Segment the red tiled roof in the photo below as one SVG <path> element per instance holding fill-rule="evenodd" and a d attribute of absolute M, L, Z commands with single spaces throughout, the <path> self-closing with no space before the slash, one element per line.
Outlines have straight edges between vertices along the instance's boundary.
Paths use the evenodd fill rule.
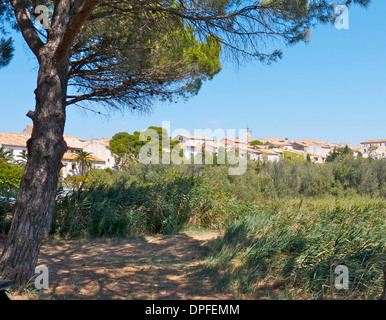
<path fill-rule="evenodd" d="M 368 140 L 360 143 L 363 144 L 377 143 L 381 143 L 386 142 L 386 139 L 379 139 L 375 140 Z"/>
<path fill-rule="evenodd" d="M 5 146 L 25 147 L 26 147 L 27 143 L 27 140 L 31 137 L 20 133 L 0 133 L 0 145 Z"/>

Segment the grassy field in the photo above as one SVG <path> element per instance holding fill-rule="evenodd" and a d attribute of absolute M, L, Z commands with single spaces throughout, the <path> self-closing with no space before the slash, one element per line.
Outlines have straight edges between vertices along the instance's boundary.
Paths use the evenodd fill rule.
<path fill-rule="evenodd" d="M 384 200 L 353 198 L 355 199 L 335 200 L 328 199 L 310 200 L 294 200 L 273 204 L 261 204 L 261 211 L 248 215 L 231 223 L 223 235 L 209 244 L 207 265 L 203 273 L 210 276 L 224 291 L 229 292 L 240 298 L 281 299 L 379 299 L 384 282 L 382 270 L 386 262 L 385 242 L 386 238 L 386 204 Z M 338 275 L 333 272 L 339 264 L 346 266 L 349 272 L 349 290 L 336 290 L 335 279 Z"/>

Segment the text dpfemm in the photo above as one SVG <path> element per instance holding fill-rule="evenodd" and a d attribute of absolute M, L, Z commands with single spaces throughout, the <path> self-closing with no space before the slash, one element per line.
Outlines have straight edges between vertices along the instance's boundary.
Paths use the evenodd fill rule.
<path fill-rule="evenodd" d="M 204 304 L 196 304 L 198 305 L 193 304 L 189 305 L 189 308 L 171 307 L 173 306 L 167 307 L 158 307 L 154 304 L 150 307 L 146 307 L 145 314 L 148 315 L 169 315 L 176 318 L 179 313 L 187 313 L 191 315 L 209 314 L 216 315 L 239 314 L 239 305 L 226 305 Z"/>

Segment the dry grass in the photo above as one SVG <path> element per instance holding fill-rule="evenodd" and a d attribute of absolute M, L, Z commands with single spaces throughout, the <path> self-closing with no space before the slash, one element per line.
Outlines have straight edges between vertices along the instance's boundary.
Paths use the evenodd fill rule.
<path fill-rule="evenodd" d="M 205 260 L 203 247 L 208 240 L 216 237 L 218 233 L 191 231 L 172 236 L 148 236 L 139 238 L 119 240 L 115 239 L 77 240 L 49 239 L 44 245 L 41 251 L 38 264 L 48 266 L 50 274 L 50 285 L 49 290 L 37 292 L 13 292 L 11 299 L 79 299 L 97 300 L 120 299 L 198 299 L 232 299 L 230 295 L 219 292 L 209 280 L 201 280 L 197 275 L 196 271 L 200 269 Z"/>

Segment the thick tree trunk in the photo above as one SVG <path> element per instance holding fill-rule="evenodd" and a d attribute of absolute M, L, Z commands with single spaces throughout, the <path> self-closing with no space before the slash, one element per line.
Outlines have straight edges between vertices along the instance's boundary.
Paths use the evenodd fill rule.
<path fill-rule="evenodd" d="M 5 247 L 0 259 L 0 278 L 14 280 L 17 285 L 30 281 L 34 274 L 43 238 L 49 234 L 55 202 L 59 173 L 62 165 L 61 160 L 67 148 L 63 136 L 65 121 L 65 105 L 66 101 L 68 62 L 58 67 L 48 47 L 46 51 L 39 59 L 40 65 L 37 88 L 35 92 L 36 98 L 36 107 L 35 112 L 29 112 L 28 116 L 32 118 L 34 126 L 31 138 L 27 143 L 29 157 L 22 180 L 14 210 L 12 223 Z"/>

